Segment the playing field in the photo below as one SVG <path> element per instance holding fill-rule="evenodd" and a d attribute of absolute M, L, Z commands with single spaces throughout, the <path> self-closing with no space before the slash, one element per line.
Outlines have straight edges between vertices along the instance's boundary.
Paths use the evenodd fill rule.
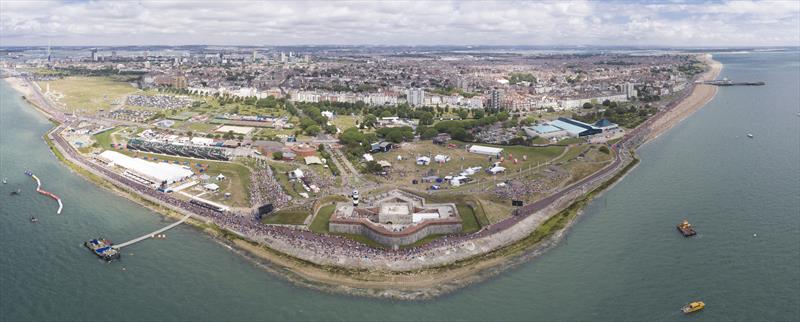
<path fill-rule="evenodd" d="M 107 110 L 112 106 L 120 105 L 125 102 L 125 97 L 129 94 L 141 91 L 127 83 L 115 81 L 110 78 L 104 77 L 67 77 L 67 78 L 49 81 L 42 81 L 38 83 L 44 92 L 47 88 L 49 83 L 50 91 L 56 97 L 60 97 L 57 102 L 65 104 L 67 109 L 71 111 L 74 109 L 80 112 L 93 113 L 102 109 Z"/>

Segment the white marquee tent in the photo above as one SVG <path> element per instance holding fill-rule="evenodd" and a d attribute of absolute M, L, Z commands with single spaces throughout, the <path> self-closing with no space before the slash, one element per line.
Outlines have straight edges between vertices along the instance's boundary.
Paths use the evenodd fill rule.
<path fill-rule="evenodd" d="M 113 151 L 108 150 L 101 153 L 99 157 L 113 164 L 121 167 L 155 183 L 160 183 L 166 180 L 168 184 L 173 183 L 192 176 L 193 172 L 185 167 L 180 165 L 175 164 L 152 162 L 130 157 L 126 155 Z"/>

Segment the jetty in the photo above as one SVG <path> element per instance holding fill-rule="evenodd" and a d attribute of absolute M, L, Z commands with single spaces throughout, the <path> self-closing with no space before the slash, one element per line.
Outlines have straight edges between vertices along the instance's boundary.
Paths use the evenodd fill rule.
<path fill-rule="evenodd" d="M 697 83 L 710 85 L 721 86 L 762 86 L 766 84 L 766 83 L 762 81 L 748 82 L 736 82 L 731 80 L 725 79 L 720 80 L 697 81 Z"/>
<path fill-rule="evenodd" d="M 52 198 L 58 202 L 58 205 L 57 214 L 61 214 L 61 212 L 63 208 L 63 204 L 60 197 L 48 191 L 41 189 L 41 180 L 34 174 L 30 171 L 26 171 L 25 173 L 31 177 L 36 181 L 37 185 L 36 191 L 39 193 Z"/>
<path fill-rule="evenodd" d="M 188 214 L 178 221 L 160 229 L 153 232 L 136 238 L 122 243 L 111 246 L 112 248 L 117 249 L 131 245 L 150 238 L 154 238 L 157 235 L 175 227 L 188 220 L 192 215 Z"/>

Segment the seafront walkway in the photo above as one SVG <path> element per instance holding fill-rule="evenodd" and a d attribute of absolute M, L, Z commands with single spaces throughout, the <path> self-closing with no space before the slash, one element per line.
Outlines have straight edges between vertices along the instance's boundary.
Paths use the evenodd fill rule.
<path fill-rule="evenodd" d="M 183 218 L 176 222 L 162 228 L 153 232 L 139 237 L 119 244 L 113 245 L 112 248 L 119 249 L 136 243 L 150 238 L 154 238 L 155 236 L 175 227 L 188 220 L 192 215 L 188 214 L 183 217 Z"/>

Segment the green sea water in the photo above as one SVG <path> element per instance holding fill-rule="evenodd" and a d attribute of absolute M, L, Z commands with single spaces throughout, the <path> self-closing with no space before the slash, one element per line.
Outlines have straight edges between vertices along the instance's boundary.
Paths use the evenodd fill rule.
<path fill-rule="evenodd" d="M 725 65 L 721 77 L 745 81 L 766 80 L 766 87 L 724 87 L 710 104 L 659 138 L 640 149 L 641 164 L 622 181 L 590 204 L 564 241 L 540 257 L 483 282 L 433 300 L 404 302 L 324 293 L 292 285 L 186 225 L 170 230 L 166 240 L 149 240 L 124 249 L 123 261 L 108 264 L 96 258 L 80 245 L 85 240 L 101 236 L 121 242 L 166 225 L 171 221 L 86 181 L 55 160 L 40 136 L 52 126 L 4 83 L 0 81 L 0 175 L 9 179 L 0 189 L 0 320 L 184 320 L 547 320 L 710 321 L 800 321 L 800 116 L 800 53 L 793 51 L 714 55 Z M 35 193 L 35 183 L 22 172 L 31 168 L 43 182 L 43 188 L 63 197 L 63 215 L 55 215 L 55 201 Z M 698 298 L 708 303 L 706 310 L 687 317 L 678 312 L 679 306 Z M 676 232 L 675 225 L 687 217 L 699 231 L 697 238 L 685 239 Z M 23 190 L 20 196 L 8 195 L 18 187 Z M 37 224 L 29 222 L 31 214 L 41 219 Z"/>

